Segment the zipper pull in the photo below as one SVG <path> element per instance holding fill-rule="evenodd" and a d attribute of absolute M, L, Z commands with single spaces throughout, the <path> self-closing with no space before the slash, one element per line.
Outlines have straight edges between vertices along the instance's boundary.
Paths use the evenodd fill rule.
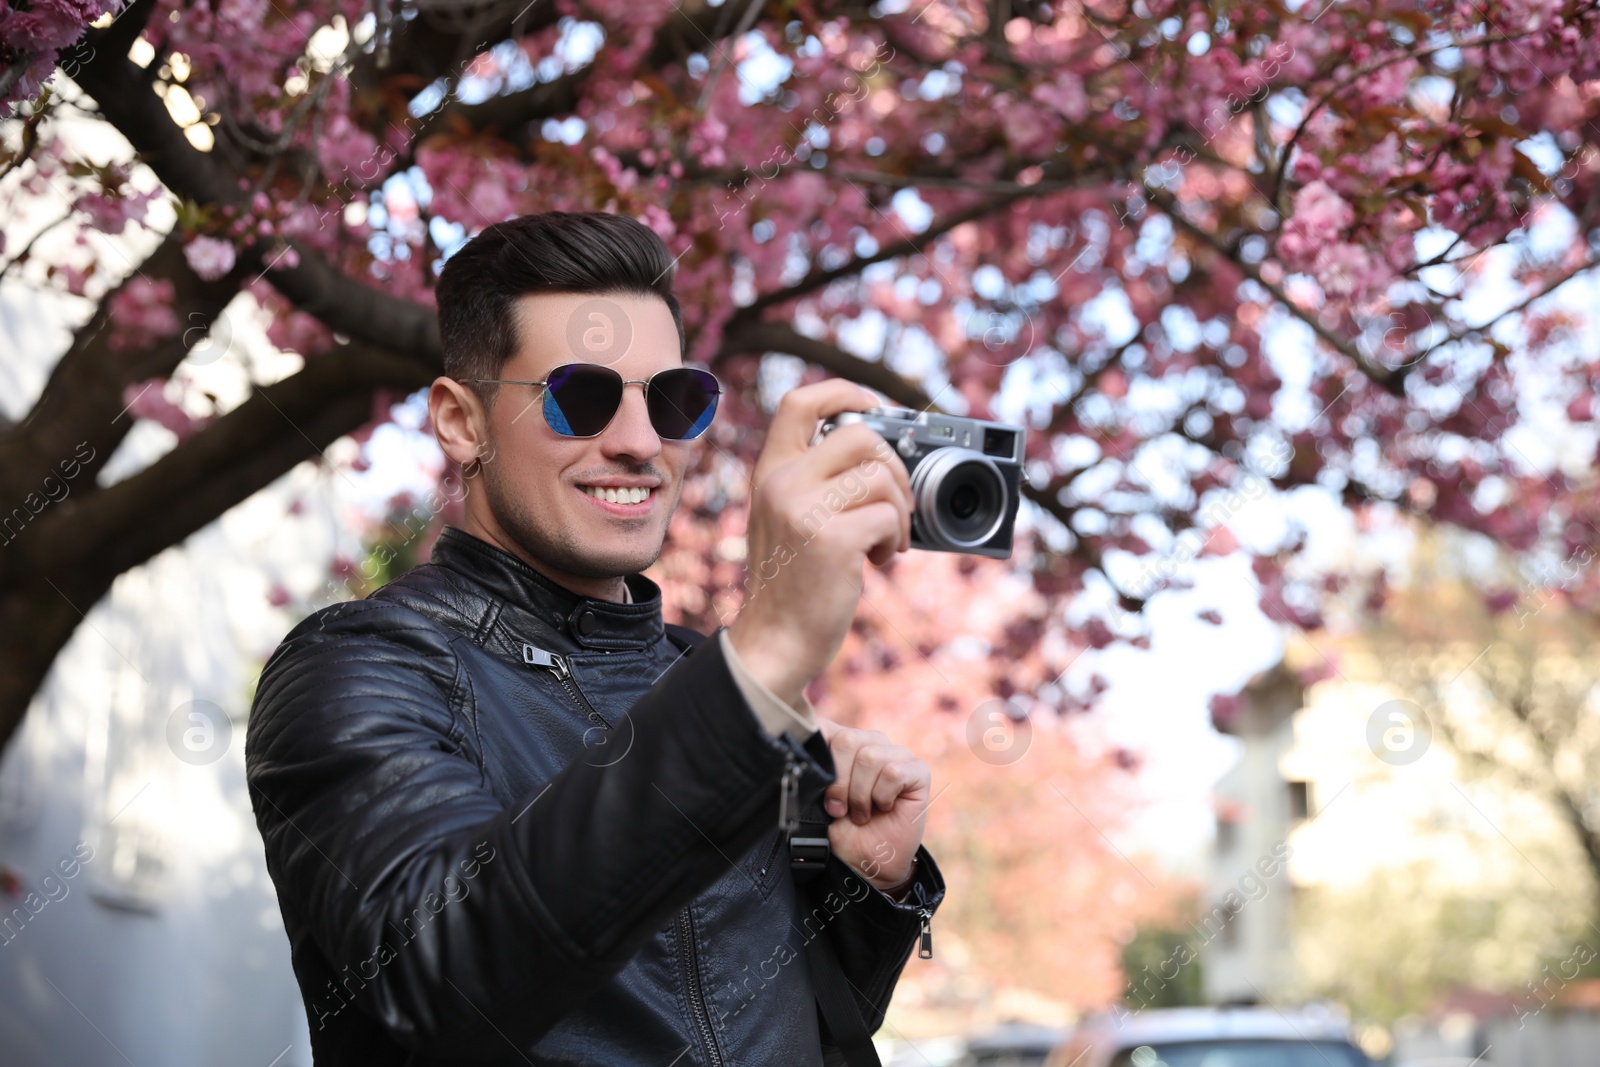
<path fill-rule="evenodd" d="M 553 669 L 559 677 L 566 678 L 569 673 L 566 663 L 560 655 L 525 643 L 523 647 L 523 654 L 524 662 L 531 665 Z"/>
<path fill-rule="evenodd" d="M 931 912 L 926 909 L 920 909 L 919 914 L 921 918 L 921 926 L 918 956 L 922 959 L 931 959 L 933 955 L 932 948 L 931 919 Z"/>
<path fill-rule="evenodd" d="M 789 756 L 780 784 L 780 804 L 778 824 L 780 831 L 787 834 L 795 834 L 800 829 L 799 812 L 799 783 L 802 770 L 800 762 Z"/>

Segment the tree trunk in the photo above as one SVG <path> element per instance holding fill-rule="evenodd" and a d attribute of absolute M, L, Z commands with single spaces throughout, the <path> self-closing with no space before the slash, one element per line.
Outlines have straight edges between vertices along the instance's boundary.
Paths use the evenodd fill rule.
<path fill-rule="evenodd" d="M 0 574 L 0 750 L 9 742 L 54 660 L 89 610 L 109 590 L 117 575 L 183 540 L 302 461 L 320 459 L 325 446 L 370 420 L 373 390 L 383 385 L 416 390 L 433 379 L 435 366 L 354 346 L 314 359 L 303 371 L 277 384 L 257 389 L 245 403 L 199 432 L 145 470 L 107 488 L 70 493 L 56 503 L 37 493 L 27 499 L 40 506 L 36 514 L 25 505 L 9 514 L 0 553 L 6 563 Z"/>

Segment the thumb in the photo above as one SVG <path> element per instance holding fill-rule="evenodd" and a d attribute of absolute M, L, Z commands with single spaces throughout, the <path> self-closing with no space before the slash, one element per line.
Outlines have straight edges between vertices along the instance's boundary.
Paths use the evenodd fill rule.
<path fill-rule="evenodd" d="M 758 484 L 764 472 L 798 457 L 809 449 L 819 421 L 845 411 L 863 411 L 879 405 L 881 401 L 872 391 L 844 379 L 835 378 L 793 389 L 782 398 L 772 420 L 757 467 L 756 478 Z"/>

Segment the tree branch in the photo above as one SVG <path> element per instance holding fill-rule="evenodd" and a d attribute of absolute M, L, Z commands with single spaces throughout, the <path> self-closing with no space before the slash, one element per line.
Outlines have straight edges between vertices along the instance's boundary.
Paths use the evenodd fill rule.
<path fill-rule="evenodd" d="M 98 596 L 94 587 L 179 542 L 306 459 L 320 459 L 325 446 L 371 419 L 372 392 L 382 385 L 414 390 L 433 380 L 433 370 L 421 362 L 353 344 L 340 353 L 312 358 L 301 371 L 276 384 L 257 388 L 244 403 L 202 429 L 146 469 L 97 493 L 71 496 L 55 506 L 9 548 L 22 554 L 20 572 L 29 567 Z"/>
<path fill-rule="evenodd" d="M 1342 337 L 1321 323 L 1318 318 L 1288 299 L 1281 287 L 1264 279 L 1258 267 L 1245 261 L 1215 235 L 1189 220 L 1169 193 L 1155 188 L 1146 188 L 1145 196 L 1171 218 L 1175 226 L 1196 238 L 1234 265 L 1248 278 L 1263 288 L 1292 314 L 1308 326 L 1321 339 L 1349 359 L 1370 378 L 1393 395 L 1402 396 L 1404 388 L 1404 372 L 1393 370 L 1369 359 L 1348 338 Z"/>
<path fill-rule="evenodd" d="M 1452 43 L 1386 57 L 1380 61 L 1361 67 L 1328 89 L 1302 116 L 1299 124 L 1280 150 L 1270 200 L 1271 206 L 1286 218 L 1288 213 L 1281 208 L 1280 201 L 1290 154 L 1314 116 L 1340 92 L 1351 87 L 1361 79 L 1397 62 L 1408 59 L 1421 61 L 1439 53 L 1512 42 L 1541 31 L 1528 31 L 1520 34 L 1493 36 L 1478 40 Z"/>
<path fill-rule="evenodd" d="M 89 478 L 106 462 L 130 427 L 133 419 L 117 417 L 124 407 L 123 390 L 131 382 L 170 375 L 237 293 L 244 276 L 237 267 L 228 276 L 212 281 L 201 280 L 185 262 L 180 238 L 169 235 L 119 286 L 107 292 L 89 320 L 76 333 L 70 347 L 53 368 L 43 390 L 26 417 L 0 435 L 0 484 L 9 500 L 37 487 L 38 479 L 85 442 L 94 450 L 94 459 L 83 465 Z M 173 308 L 181 332 L 146 349 L 115 349 L 111 343 L 117 334 L 110 312 L 111 299 L 123 286 L 139 277 L 173 284 Z"/>
<path fill-rule="evenodd" d="M 816 364 L 831 373 L 875 390 L 902 406 L 918 410 L 929 410 L 933 402 L 919 385 L 901 376 L 884 364 L 861 359 L 828 342 L 804 336 L 785 323 L 743 322 L 731 325 L 724 335 L 722 347 L 713 360 L 714 365 L 738 354 L 757 354 L 769 351 L 788 353 Z"/>
<path fill-rule="evenodd" d="M 836 280 L 857 274 L 870 265 L 921 252 L 932 241 L 963 223 L 975 220 L 1007 206 L 1025 196 L 1034 194 L 1034 187 L 1029 186 L 989 196 L 933 222 L 922 232 L 883 246 L 873 255 L 854 258 L 839 267 L 828 269 L 814 269 L 794 285 L 757 297 L 751 304 L 739 310 L 738 317 L 755 319 L 763 310 L 818 290 Z"/>
<path fill-rule="evenodd" d="M 95 51 L 80 65 L 78 84 L 94 97 L 108 120 L 123 134 L 169 190 L 181 198 L 216 206 L 241 203 L 246 195 L 239 187 L 237 177 L 210 154 L 195 149 L 168 115 L 164 103 L 143 83 L 143 71 L 122 55 Z M 295 267 L 266 267 L 266 277 L 296 306 L 320 318 L 329 328 L 376 347 L 437 363 L 440 353 L 435 312 L 412 301 L 394 298 L 334 268 L 317 252 L 298 242 L 291 242 L 300 260 Z M 261 271 L 263 248 L 256 244 L 241 251 L 238 270 Z M 119 22 L 97 33 L 106 33 L 119 27 Z M 97 44 L 100 38 L 90 35 L 89 44 Z"/>
<path fill-rule="evenodd" d="M 1542 299 L 1578 275 L 1600 265 L 1600 261 L 1589 260 L 1564 272 L 1523 300 L 1479 325 L 1466 327 L 1459 333 L 1453 333 L 1420 353 L 1413 362 L 1419 363 L 1430 354 L 1447 345 L 1457 343 L 1474 334 L 1480 335 L 1488 331 L 1501 321 L 1511 316 L 1520 314 L 1532 304 Z"/>

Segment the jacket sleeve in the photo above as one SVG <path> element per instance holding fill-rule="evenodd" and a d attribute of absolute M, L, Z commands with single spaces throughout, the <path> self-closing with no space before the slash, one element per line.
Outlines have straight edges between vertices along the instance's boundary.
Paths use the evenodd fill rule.
<path fill-rule="evenodd" d="M 702 892 L 771 829 L 778 812 L 778 783 L 787 765 L 799 765 L 801 802 L 819 797 L 834 772 L 790 738 L 767 735 L 742 699 L 716 642 L 706 642 L 675 664 L 629 712 L 635 736 L 627 757 L 602 768 L 577 759 L 545 786 L 506 808 L 486 787 L 469 727 L 458 713 L 470 689 L 446 634 L 402 605 L 368 600 L 312 617 L 290 634 L 263 670 L 247 732 L 246 759 L 249 791 L 291 937 L 303 930 L 330 965 L 329 998 L 349 997 L 399 1042 L 422 1053 L 474 1057 L 504 1054 L 507 1040 L 523 1050 L 625 964 L 677 909 Z"/>
<path fill-rule="evenodd" d="M 944 898 L 944 882 L 927 848 L 919 846 L 917 857 L 917 878 L 903 903 L 898 903 L 875 889 L 858 903 L 841 909 L 831 933 L 843 973 L 849 981 L 869 1032 L 875 1032 L 881 1027 L 898 979 L 920 936 L 924 910 L 930 918 Z M 838 890 L 842 894 L 861 892 L 845 879 L 863 881 L 862 875 L 831 854 L 825 871 L 817 880 Z M 833 1043 L 823 1021 L 823 1040 L 825 1045 Z"/>

